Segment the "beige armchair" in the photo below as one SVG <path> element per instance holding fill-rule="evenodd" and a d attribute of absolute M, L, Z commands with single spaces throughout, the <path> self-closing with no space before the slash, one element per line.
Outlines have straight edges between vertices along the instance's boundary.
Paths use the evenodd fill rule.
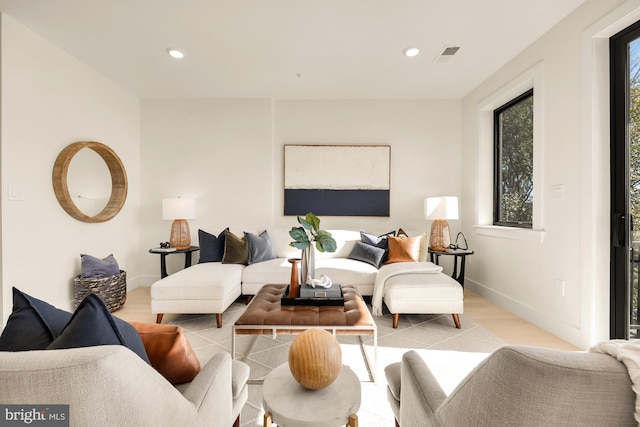
<path fill-rule="evenodd" d="M 175 387 L 133 352 L 122 346 L 99 346 L 64 350 L 13 352 L 0 352 L 0 403 L 5 404 L 69 404 L 70 426 L 226 426 L 239 425 L 239 414 L 248 396 L 246 381 L 249 375 L 249 368 L 244 362 L 232 361 L 228 353 L 216 353 L 191 382 Z"/>
<path fill-rule="evenodd" d="M 636 397 L 627 370 L 623 364 L 609 355 L 555 350 L 523 346 L 508 346 L 498 349 L 473 370 L 447 397 L 419 354 L 412 350 L 404 354 L 401 362 L 387 366 L 385 370 L 388 383 L 387 397 L 396 418 L 396 424 L 403 427 L 448 426 L 489 426 L 493 427 L 510 426 L 637 426 L 634 415 Z"/>

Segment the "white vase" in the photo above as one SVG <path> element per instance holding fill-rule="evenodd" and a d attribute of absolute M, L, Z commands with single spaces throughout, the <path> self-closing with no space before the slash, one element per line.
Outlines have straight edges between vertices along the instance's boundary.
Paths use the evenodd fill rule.
<path fill-rule="evenodd" d="M 302 250 L 301 263 L 301 278 L 300 283 L 305 285 L 308 281 L 308 277 L 315 278 L 315 251 L 312 243 L 309 247 Z"/>

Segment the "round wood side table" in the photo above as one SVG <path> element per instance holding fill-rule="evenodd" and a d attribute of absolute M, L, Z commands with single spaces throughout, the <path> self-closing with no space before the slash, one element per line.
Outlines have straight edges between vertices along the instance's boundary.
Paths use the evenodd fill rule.
<path fill-rule="evenodd" d="M 276 368 L 265 378 L 262 389 L 264 410 L 264 427 L 271 427 L 273 422 L 282 427 L 320 427 L 337 426 L 358 427 L 358 421 L 357 412 L 360 406 L 361 398 L 361 387 L 359 379 L 348 366 L 343 365 L 338 378 L 328 387 L 318 390 L 308 390 L 297 383 L 290 372 L 288 363 L 284 363 Z"/>

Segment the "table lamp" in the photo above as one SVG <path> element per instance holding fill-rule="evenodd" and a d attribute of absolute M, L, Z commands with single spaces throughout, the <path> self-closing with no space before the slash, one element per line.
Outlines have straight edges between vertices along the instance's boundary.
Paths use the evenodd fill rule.
<path fill-rule="evenodd" d="M 195 219 L 195 200 L 184 198 L 166 198 L 162 200 L 162 216 L 164 220 L 173 220 L 170 237 L 170 246 L 179 250 L 188 249 L 191 245 L 191 240 L 190 231 L 187 219 Z"/>
<path fill-rule="evenodd" d="M 433 220 L 430 233 L 429 248 L 435 251 L 445 251 L 450 247 L 451 239 L 447 219 L 458 219 L 458 198 L 454 196 L 443 196 L 441 197 L 430 197 L 426 198 L 424 204 L 425 218 L 428 220 Z"/>

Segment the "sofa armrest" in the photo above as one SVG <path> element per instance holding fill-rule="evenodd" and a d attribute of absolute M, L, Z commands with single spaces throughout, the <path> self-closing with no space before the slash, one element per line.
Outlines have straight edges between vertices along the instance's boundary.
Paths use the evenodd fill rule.
<path fill-rule="evenodd" d="M 180 388 L 183 396 L 194 404 L 198 413 L 198 417 L 203 420 L 210 420 L 214 419 L 229 420 L 229 424 L 233 423 L 232 416 L 232 367 L 231 358 L 228 353 L 216 353 L 206 364 L 192 381 L 184 387 Z"/>
<path fill-rule="evenodd" d="M 414 350 L 403 354 L 401 368 L 400 409 L 400 425 L 419 425 L 428 426 L 435 425 L 435 413 L 437 409 L 445 399 L 446 395 L 422 358 Z"/>

